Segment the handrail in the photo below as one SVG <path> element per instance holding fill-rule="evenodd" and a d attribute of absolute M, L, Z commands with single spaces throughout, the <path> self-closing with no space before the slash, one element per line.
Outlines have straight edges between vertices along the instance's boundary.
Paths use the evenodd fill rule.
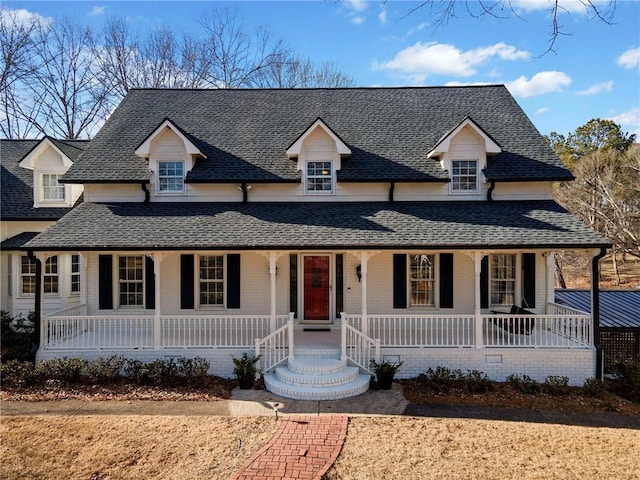
<path fill-rule="evenodd" d="M 255 342 L 254 351 L 255 355 L 260 357 L 257 366 L 259 372 L 264 373 L 274 368 L 289 358 L 293 356 L 293 350 L 294 346 L 293 337 L 294 324 L 293 320 L 294 314 L 290 313 L 287 323 L 262 339 L 256 337 Z"/>
<path fill-rule="evenodd" d="M 58 310 L 44 315 L 44 317 L 62 317 L 81 316 L 86 315 L 87 311 L 87 305 L 83 303 L 83 304 L 76 305 Z"/>
<path fill-rule="evenodd" d="M 375 360 L 376 362 L 380 362 L 380 339 L 374 339 L 368 336 L 355 327 L 349 324 L 345 314 L 341 312 L 341 356 L 343 360 L 347 360 L 358 366 L 371 374 L 375 373 L 371 369 L 371 360 Z"/>

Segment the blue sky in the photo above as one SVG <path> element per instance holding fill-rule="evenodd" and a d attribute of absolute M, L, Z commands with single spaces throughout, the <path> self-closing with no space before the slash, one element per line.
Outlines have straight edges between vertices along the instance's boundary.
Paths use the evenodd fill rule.
<path fill-rule="evenodd" d="M 436 28 L 427 7 L 406 15 L 419 2 L 405 1 L 326 0 L 322 1 L 293 1 L 181 2 L 163 1 L 3 2 L 6 8 L 21 9 L 47 17 L 68 16 L 99 29 L 107 18 L 115 16 L 125 18 L 141 30 L 165 24 L 177 31 L 193 31 L 202 13 L 214 8 L 230 6 L 240 12 L 248 29 L 258 25 L 267 26 L 298 54 L 318 62 L 331 61 L 342 71 L 356 79 L 357 86 L 454 85 L 493 83 L 505 84 L 543 135 L 554 131 L 567 134 L 592 118 L 614 119 L 626 131 L 640 135 L 640 0 L 618 0 L 611 26 L 588 16 L 578 0 L 561 0 L 561 6 L 568 11 L 560 15 L 559 22 L 565 35 L 559 37 L 552 52 L 546 53 L 550 36 L 549 0 L 511 0 L 520 18 L 486 18 L 476 19 L 464 15 L 462 2 L 459 16 Z M 595 0 L 605 8 L 610 0 Z"/>

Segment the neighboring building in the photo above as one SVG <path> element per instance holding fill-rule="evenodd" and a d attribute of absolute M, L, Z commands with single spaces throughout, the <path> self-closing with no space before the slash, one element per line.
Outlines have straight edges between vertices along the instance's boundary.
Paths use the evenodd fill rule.
<path fill-rule="evenodd" d="M 81 198 L 83 185 L 65 185 L 57 182 L 87 146 L 87 141 L 61 141 L 46 137 L 41 140 L 0 140 L 1 186 L 0 237 L 2 252 L 0 256 L 1 288 L 0 297 L 1 309 L 7 311 L 13 316 L 20 314 L 25 316 L 34 309 L 35 289 L 35 265 L 21 249 L 26 242 L 64 216 Z M 43 305 L 46 312 L 52 312 L 79 302 L 79 273 L 78 255 L 66 252 L 50 256 L 45 260 Z"/>
<path fill-rule="evenodd" d="M 118 354 L 141 359 L 187 355 L 209 358 L 214 373 L 231 376 L 231 356 L 258 349 L 268 389 L 293 398 L 338 398 L 366 391 L 370 358 L 404 361 L 400 376 L 414 376 L 436 366 L 481 370 L 497 380 L 518 372 L 543 381 L 547 375 L 567 375 L 573 385 L 597 374 L 592 317 L 554 304 L 554 251 L 590 249 L 596 259 L 610 243 L 552 201 L 552 183 L 573 179 L 504 86 L 471 87 L 315 89 L 305 90 L 132 90 L 62 179 L 65 186 L 84 186 L 84 202 L 22 247 L 43 260 L 62 252 L 80 255 L 80 305 L 42 318 L 39 359 L 73 355 L 88 358 Z M 511 315 L 513 306 L 526 308 Z"/>
<path fill-rule="evenodd" d="M 633 358 L 640 360 L 640 289 L 633 290 L 601 290 L 599 295 L 600 305 L 599 325 L 600 335 L 600 341 L 602 346 L 604 371 L 611 374 L 615 369 L 616 363 Z M 591 291 L 582 289 L 558 289 L 556 293 L 556 302 L 582 311 L 591 312 Z"/>

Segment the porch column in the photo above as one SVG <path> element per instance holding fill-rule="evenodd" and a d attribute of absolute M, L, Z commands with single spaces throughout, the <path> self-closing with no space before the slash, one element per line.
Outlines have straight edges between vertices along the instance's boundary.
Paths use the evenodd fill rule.
<path fill-rule="evenodd" d="M 546 258 L 547 278 L 547 294 L 546 313 L 549 314 L 551 313 L 549 304 L 555 302 L 555 252 L 547 252 Z"/>
<path fill-rule="evenodd" d="M 274 332 L 276 329 L 276 278 L 277 268 L 276 263 L 279 256 L 276 252 L 272 251 L 269 254 L 269 262 L 270 284 L 270 332 Z"/>
<path fill-rule="evenodd" d="M 88 261 L 86 253 L 82 252 L 79 252 L 80 268 L 81 274 L 80 295 L 81 301 L 85 306 L 85 313 L 87 313 L 89 299 L 88 298 Z"/>
<path fill-rule="evenodd" d="M 367 303 L 367 278 L 369 253 L 362 251 L 360 255 L 361 269 L 361 313 L 362 317 L 361 330 L 364 335 L 368 335 Z"/>
<path fill-rule="evenodd" d="M 476 348 L 483 348 L 483 325 L 481 307 L 481 266 L 484 255 L 482 252 L 476 251 L 474 254 L 474 278 L 475 300 L 475 344 Z"/>
<path fill-rule="evenodd" d="M 600 312 L 599 285 L 599 262 L 606 254 L 606 247 L 601 247 L 600 252 L 596 254 L 592 259 L 591 280 L 591 302 L 592 324 L 593 337 L 592 342 L 596 349 L 596 367 L 595 378 L 602 379 L 603 368 L 602 347 L 600 341 L 600 328 L 599 324 Z"/>
<path fill-rule="evenodd" d="M 161 264 L 166 254 L 155 252 L 150 255 L 154 263 L 154 272 L 155 296 L 154 303 L 155 301 L 154 322 L 154 349 L 160 349 L 162 342 L 162 330 L 160 297 L 161 280 L 160 276 L 161 272 Z"/>

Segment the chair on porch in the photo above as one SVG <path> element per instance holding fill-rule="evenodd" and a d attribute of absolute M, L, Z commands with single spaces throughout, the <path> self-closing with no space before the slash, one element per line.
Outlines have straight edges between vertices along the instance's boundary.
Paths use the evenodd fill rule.
<path fill-rule="evenodd" d="M 492 320 L 494 324 L 512 334 L 525 335 L 530 335 L 535 325 L 535 320 L 529 316 L 535 315 L 534 313 L 514 304 L 508 313 L 510 315 L 527 315 L 527 317 L 494 318 Z M 492 310 L 492 313 L 500 314 L 504 314 L 506 313 Z"/>

